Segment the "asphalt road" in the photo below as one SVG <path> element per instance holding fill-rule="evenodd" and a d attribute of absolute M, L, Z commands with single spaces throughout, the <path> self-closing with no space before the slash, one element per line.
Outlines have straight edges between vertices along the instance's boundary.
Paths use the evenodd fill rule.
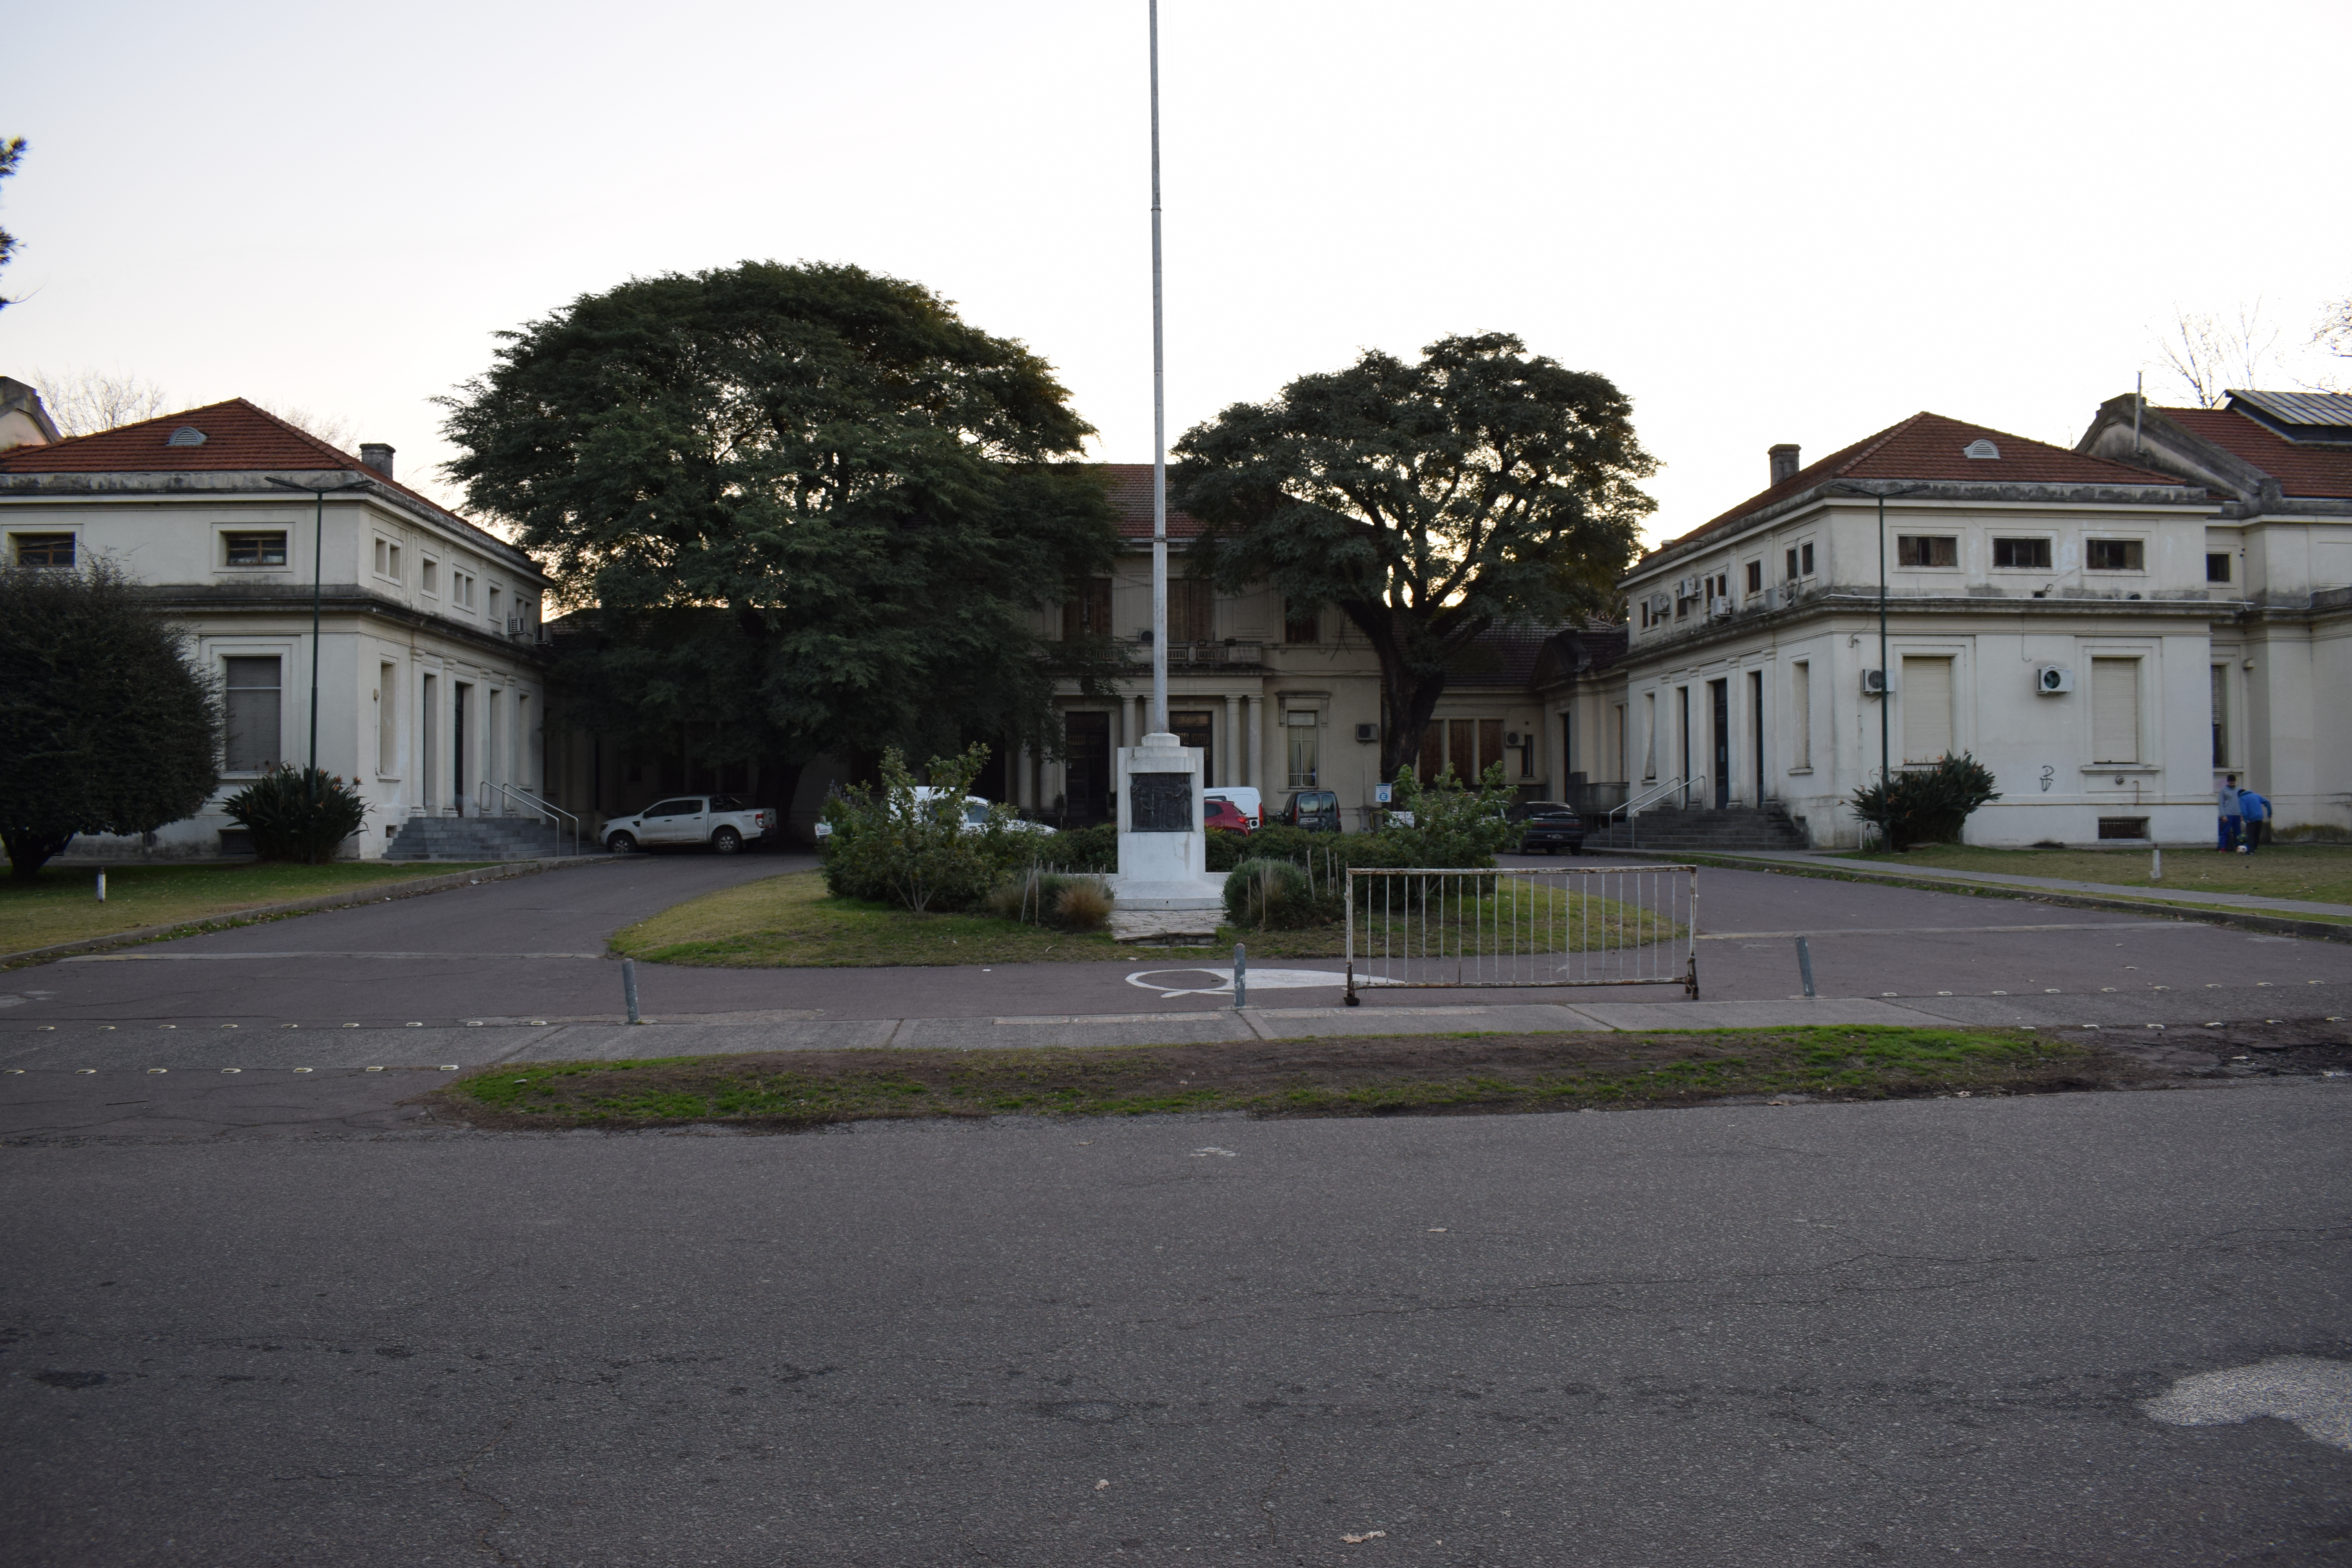
<path fill-rule="evenodd" d="M 89 1140 L 8 1148 L 0 1281 L 0 1552 L 11 1564 L 847 1564 L 1192 1563 L 1695 1565 L 2341 1563 L 2352 1556 L 2352 1085 L 2310 1080 L 2173 1092 L 1517 1117 L 879 1126 L 796 1137 L 346 1131 L 231 1141 Z"/>
<path fill-rule="evenodd" d="M 0 974 L 0 1060 L 35 1047 L 129 1049 L 124 1032 L 209 1029 L 231 1065 L 261 1028 L 460 1028 L 469 1022 L 617 1018 L 622 1005 L 618 964 L 602 955 L 613 930 L 709 889 L 810 864 L 804 858 L 646 857 L 242 928 Z M 1786 999 L 1800 990 L 1793 936 L 1809 934 L 1821 995 L 1905 998 L 1981 1023 L 2106 1021 L 2083 1005 L 2121 1010 L 2126 1022 L 2194 1026 L 2208 1018 L 2352 1012 L 2352 945 L 2257 935 L 2184 921 L 2076 910 L 2018 900 L 1714 868 L 1700 872 L 1702 993 L 1709 999 Z M 836 1019 L 1191 1012 L 1230 1005 L 1202 991 L 1203 956 L 1166 952 L 1121 961 L 950 968 L 735 970 L 638 965 L 643 1011 L 666 1019 L 779 1012 Z M 1370 993 L 1367 1005 L 1675 999 L 1679 986 L 1578 990 Z M 1327 1005 L 1339 999 L 1337 961 L 1285 961 L 1294 970 L 1330 972 L 1329 986 L 1266 993 L 1270 1005 Z"/>

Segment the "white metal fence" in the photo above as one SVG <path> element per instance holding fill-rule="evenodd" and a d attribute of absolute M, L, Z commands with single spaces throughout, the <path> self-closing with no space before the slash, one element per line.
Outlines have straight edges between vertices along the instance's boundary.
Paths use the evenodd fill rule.
<path fill-rule="evenodd" d="M 1696 866 L 1663 864 L 1584 868 L 1515 867 L 1487 869 L 1348 868 L 1346 921 L 1347 1005 L 1360 1005 L 1359 990 L 1374 987 L 1458 988 L 1680 984 L 1693 1000 L 1699 996 L 1696 961 Z"/>

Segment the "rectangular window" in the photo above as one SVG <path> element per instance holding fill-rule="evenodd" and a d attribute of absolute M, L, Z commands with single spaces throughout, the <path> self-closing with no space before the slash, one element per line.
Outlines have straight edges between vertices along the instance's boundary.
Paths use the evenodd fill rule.
<path fill-rule="evenodd" d="M 226 564 L 233 567 L 283 566 L 287 564 L 287 533 L 282 531 L 231 531 L 224 534 Z"/>
<path fill-rule="evenodd" d="M 2137 763 L 2139 760 L 2139 660 L 2136 658 L 2093 658 L 2092 667 L 2093 763 Z"/>
<path fill-rule="evenodd" d="M 2213 665 L 2210 670 L 2211 763 L 2217 769 L 2230 766 L 2227 708 L 2228 666 Z"/>
<path fill-rule="evenodd" d="M 379 736 L 379 774 L 393 775 L 398 773 L 398 731 L 399 698 L 397 683 L 398 667 L 393 663 L 380 663 L 377 704 Z"/>
<path fill-rule="evenodd" d="M 425 595 L 438 595 L 437 580 L 438 574 L 437 563 L 433 558 L 426 557 L 422 560 L 420 588 Z"/>
<path fill-rule="evenodd" d="M 1958 566 L 1957 537 L 1953 536 L 1897 535 L 1898 565 L 1911 568 L 1949 568 Z"/>
<path fill-rule="evenodd" d="M 2139 572 L 2144 570 L 2145 546 L 2141 540 L 2092 539 L 2086 542 L 2085 565 L 2087 569 L 2096 571 Z"/>
<path fill-rule="evenodd" d="M 226 726 L 225 770 L 233 773 L 258 773 L 278 764 L 281 759 L 281 700 L 279 657 L 230 657 L 224 659 L 224 701 Z"/>
<path fill-rule="evenodd" d="M 1291 645 L 1310 645 L 1319 641 L 1319 609 L 1316 605 L 1295 600 L 1285 600 L 1284 641 Z"/>
<path fill-rule="evenodd" d="M 1811 769 L 1810 746 L 1811 722 L 1810 661 L 1797 661 L 1791 665 L 1791 710 L 1793 766 L 1799 769 Z"/>
<path fill-rule="evenodd" d="M 1213 588 L 1208 581 L 1171 577 L 1168 583 L 1167 625 L 1171 644 L 1208 641 L 1213 637 Z"/>
<path fill-rule="evenodd" d="M 1811 542 L 1805 542 L 1800 546 L 1801 570 L 1802 575 L 1809 576 L 1814 574 L 1815 569 L 1814 545 Z"/>
<path fill-rule="evenodd" d="M 1319 726 L 1309 723 L 1285 725 L 1287 742 L 1287 767 L 1289 788 L 1310 788 L 1318 785 Z"/>
<path fill-rule="evenodd" d="M 488 617 L 493 624 L 494 628 L 503 629 L 505 623 L 502 617 L 500 590 L 493 585 L 488 592 Z"/>
<path fill-rule="evenodd" d="M 1763 586 L 1763 564 L 1759 560 L 1748 563 L 1745 567 L 1745 592 L 1751 595 L 1760 593 Z"/>
<path fill-rule="evenodd" d="M 1793 546 L 1786 550 L 1786 579 L 1794 582 L 1799 576 L 1799 551 Z"/>
<path fill-rule="evenodd" d="M 2228 552 L 2209 552 L 2206 556 L 2206 581 L 2214 584 L 2230 584 L 2232 580 L 2231 557 Z"/>
<path fill-rule="evenodd" d="M 1475 721 L 1469 720 L 1450 720 L 1446 725 L 1447 755 L 1446 763 L 1457 779 L 1466 781 L 1475 775 Z"/>
<path fill-rule="evenodd" d="M 1062 614 L 1062 640 L 1072 641 L 1089 637 L 1107 637 L 1110 635 L 1112 581 L 1109 577 L 1094 577 L 1087 580 L 1073 595 L 1064 601 Z"/>
<path fill-rule="evenodd" d="M 1612 721 L 1614 729 L 1614 753 L 1617 759 L 1617 776 L 1621 779 L 1626 777 L 1627 761 L 1627 743 L 1626 740 L 1627 714 L 1626 704 L 1612 705 Z"/>
<path fill-rule="evenodd" d="M 1444 733 L 1443 721 L 1433 720 L 1425 725 L 1422 737 L 1416 766 L 1417 778 L 1424 784 L 1433 782 L 1444 769 Z"/>
<path fill-rule="evenodd" d="M 2039 538 L 1998 538 L 1993 539 L 1993 565 L 2000 569 L 2049 569 L 2052 564 L 2051 541 Z"/>
<path fill-rule="evenodd" d="M 1902 753 L 1905 765 L 1935 763 L 1950 754 L 1953 748 L 1953 659 L 1948 657 L 1906 657 L 1901 659 Z"/>
<path fill-rule="evenodd" d="M 13 534 L 15 563 L 21 567 L 72 567 L 75 563 L 76 552 L 75 536 L 71 533 Z"/>
<path fill-rule="evenodd" d="M 1478 756 L 1474 776 L 1482 777 L 1488 768 L 1499 764 L 1502 761 L 1504 727 L 1501 719 L 1482 719 L 1477 721 Z"/>

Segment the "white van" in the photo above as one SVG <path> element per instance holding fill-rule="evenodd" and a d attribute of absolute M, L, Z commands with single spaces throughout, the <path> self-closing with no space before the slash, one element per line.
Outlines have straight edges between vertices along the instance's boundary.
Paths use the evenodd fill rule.
<path fill-rule="evenodd" d="M 1254 786 L 1216 786 L 1202 791 L 1204 800 L 1223 799 L 1231 803 L 1249 819 L 1253 829 L 1265 826 L 1262 811 L 1262 797 L 1260 790 Z"/>

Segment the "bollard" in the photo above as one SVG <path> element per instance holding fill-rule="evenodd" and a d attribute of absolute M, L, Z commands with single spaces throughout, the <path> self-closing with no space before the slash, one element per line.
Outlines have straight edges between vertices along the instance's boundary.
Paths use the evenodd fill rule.
<path fill-rule="evenodd" d="M 626 1013 L 626 1022 L 632 1026 L 639 1023 L 639 1010 L 634 959 L 625 957 L 622 962 L 622 976 Z"/>
<path fill-rule="evenodd" d="M 2160 881 L 2162 875 L 2161 847 L 2151 847 L 2151 870 L 2150 877 L 2151 882 Z"/>
<path fill-rule="evenodd" d="M 1233 976 L 1234 980 L 1234 1009 L 1238 1011 L 1245 1007 L 1247 980 L 1245 946 L 1237 943 L 1234 949 Z"/>
<path fill-rule="evenodd" d="M 101 868 L 96 875 L 96 900 L 101 902 L 107 901 L 106 872 Z"/>
<path fill-rule="evenodd" d="M 1803 995 L 1807 998 L 1815 998 L 1816 993 L 1808 938 L 1801 936 L 1795 939 L 1796 952 L 1801 971 Z"/>

